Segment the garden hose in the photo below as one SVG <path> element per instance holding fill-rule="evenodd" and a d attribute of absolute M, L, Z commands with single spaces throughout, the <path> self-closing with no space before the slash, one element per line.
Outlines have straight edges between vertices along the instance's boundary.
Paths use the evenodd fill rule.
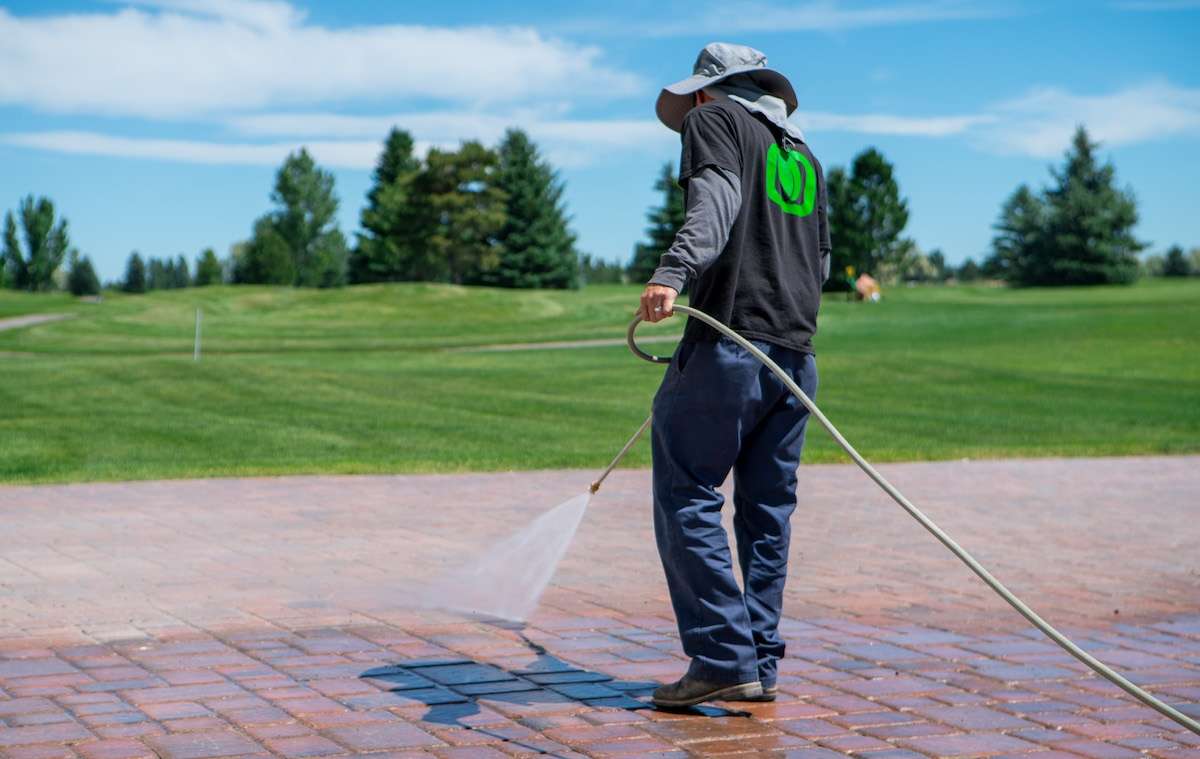
<path fill-rule="evenodd" d="M 889 482 L 853 447 L 787 373 L 749 341 L 716 319 L 694 308 L 676 305 L 673 310 L 699 320 L 743 347 L 776 375 L 865 473 L 923 527 L 965 564 L 985 583 L 1028 621 L 1058 645 L 1092 670 L 1146 705 L 1200 736 L 1200 723 L 1142 689 L 1085 651 L 1053 627 L 1010 591 L 970 554 L 923 513 Z M 590 487 L 594 494 L 605 479 L 652 422 L 648 417 L 605 471 Z M 634 333 L 642 319 L 639 314 L 630 324 L 627 331 L 627 341 L 630 348 L 639 358 L 656 363 L 669 363 L 670 358 L 651 355 L 641 350 L 635 342 Z"/>

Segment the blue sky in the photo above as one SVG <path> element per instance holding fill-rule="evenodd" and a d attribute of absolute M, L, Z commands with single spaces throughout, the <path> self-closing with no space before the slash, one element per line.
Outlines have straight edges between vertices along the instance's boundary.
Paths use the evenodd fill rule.
<path fill-rule="evenodd" d="M 698 50 L 710 40 L 739 42 L 759 48 L 794 84 L 801 104 L 795 118 L 827 170 L 873 144 L 893 160 L 911 211 L 908 232 L 923 249 L 941 248 L 952 262 L 986 254 L 999 204 L 1021 182 L 1044 184 L 1077 123 L 1085 123 L 1141 202 L 1140 236 L 1159 250 L 1171 244 L 1200 245 L 1200 54 L 1200 0 L 1022 1 L 910 0 L 894 3 L 867 0 L 638 2 L 582 0 L 570 3 L 464 0 L 448 3 L 249 0 L 143 0 L 0 2 L 0 209 L 12 209 L 26 193 L 50 196 L 70 221 L 74 243 L 93 258 L 103 279 L 117 278 L 129 253 L 194 257 L 206 245 L 225 255 L 268 207 L 273 173 L 288 151 L 305 144 L 336 177 L 342 230 L 353 234 L 380 143 L 392 123 L 414 132 L 420 146 L 455 144 L 471 137 L 494 143 L 509 124 L 527 129 L 562 172 L 581 251 L 624 262 L 643 230 L 658 166 L 678 156 L 678 138 L 654 119 L 653 102 L 662 85 L 686 76 Z"/>

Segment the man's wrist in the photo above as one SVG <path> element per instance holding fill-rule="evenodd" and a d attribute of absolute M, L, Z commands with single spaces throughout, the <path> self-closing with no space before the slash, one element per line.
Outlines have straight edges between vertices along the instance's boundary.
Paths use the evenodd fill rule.
<path fill-rule="evenodd" d="M 657 285 L 667 287 L 674 289 L 677 293 L 681 292 L 688 278 L 687 272 L 679 268 L 660 266 L 647 283 L 649 285 Z"/>

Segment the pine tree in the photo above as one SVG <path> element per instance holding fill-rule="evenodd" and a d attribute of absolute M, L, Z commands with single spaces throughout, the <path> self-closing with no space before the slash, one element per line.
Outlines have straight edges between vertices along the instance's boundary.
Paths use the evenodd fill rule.
<path fill-rule="evenodd" d="M 135 251 L 130 256 L 127 263 L 126 270 L 122 286 L 123 291 L 130 293 L 144 293 L 147 291 L 146 270 L 145 264 L 141 256 Z"/>
<path fill-rule="evenodd" d="M 366 232 L 358 234 L 358 243 L 349 260 L 349 281 L 356 283 L 413 279 L 412 259 L 418 255 L 423 242 L 418 217 L 419 212 L 413 196 L 413 184 L 421 168 L 420 162 L 413 154 L 413 138 L 408 132 L 393 127 L 387 138 L 373 175 L 373 184 L 367 196 L 367 203 L 361 214 L 361 225 Z"/>
<path fill-rule="evenodd" d="M 673 242 L 677 231 L 682 227 L 686 217 L 683 189 L 679 185 L 672 163 L 668 162 L 662 168 L 653 188 L 662 193 L 662 204 L 649 210 L 646 217 L 649 225 L 646 229 L 647 241 L 636 244 L 628 269 L 630 280 L 636 283 L 643 283 L 649 280 L 658 266 L 662 254 L 666 252 Z"/>
<path fill-rule="evenodd" d="M 1061 169 L 1052 169 L 1053 186 L 1039 195 L 1022 186 L 1005 202 L 996 226 L 999 234 L 993 239 L 993 253 L 984 268 L 990 276 L 998 276 L 1015 285 L 1031 286 L 1083 285 L 1133 282 L 1139 274 L 1137 254 L 1146 246 L 1131 235 L 1138 216 L 1132 192 L 1115 188 L 1115 170 L 1111 163 L 1100 164 L 1096 156 L 1097 143 L 1092 142 L 1081 125 L 1076 132 Z"/>
<path fill-rule="evenodd" d="M 1163 265 L 1162 276 L 1167 277 L 1187 277 L 1192 274 L 1190 261 L 1180 246 L 1175 245 L 1168 250 L 1164 258 Z"/>
<path fill-rule="evenodd" d="M 24 252 L 18 238 L 17 224 L 11 212 L 5 214 L 2 264 L 7 270 L 7 280 L 13 288 L 21 290 L 40 291 L 55 289 L 55 275 L 68 251 L 69 241 L 66 219 L 61 219 L 56 223 L 53 203 L 46 197 L 35 198 L 31 195 L 21 200 L 18 210 L 21 231 L 25 244 Z"/>
<path fill-rule="evenodd" d="M 972 282 L 978 280 L 981 275 L 981 271 L 979 267 L 972 258 L 967 258 L 959 268 L 956 275 L 958 280 L 965 282 Z"/>
<path fill-rule="evenodd" d="M 414 279 L 451 282 L 457 284 L 476 284 L 482 281 L 484 273 L 495 267 L 498 261 L 496 237 L 505 223 L 505 193 L 496 184 L 499 161 L 497 154 L 474 140 L 462 144 L 458 151 L 430 150 L 426 158 L 426 164 L 414 183 L 416 196 L 420 199 L 421 228 L 426 231 L 426 242 L 414 258 Z"/>
<path fill-rule="evenodd" d="M 223 277 L 222 266 L 215 253 L 211 248 L 205 248 L 196 262 L 196 272 L 194 284 L 198 287 L 221 284 Z"/>
<path fill-rule="evenodd" d="M 522 130 L 509 129 L 498 147 L 499 163 L 496 185 L 507 194 L 505 223 L 496 237 L 500 257 L 495 268 L 483 273 L 483 283 L 504 287 L 525 288 L 573 288 L 578 286 L 579 261 L 562 200 L 564 185 L 550 165 L 542 159 L 536 146 Z"/>
<path fill-rule="evenodd" d="M 252 238 L 246 242 L 236 259 L 233 275 L 233 282 L 240 284 L 293 285 L 297 279 L 292 252 L 286 241 L 278 232 L 271 216 L 264 216 L 257 220 Z"/>
<path fill-rule="evenodd" d="M 831 170 L 825 180 L 830 207 L 829 221 L 833 254 L 830 279 L 826 289 L 844 289 L 844 276 L 838 277 L 850 266 L 857 273 L 878 273 L 882 265 L 899 265 L 909 243 L 900 237 L 908 221 L 907 201 L 901 197 L 893 165 L 876 148 L 868 148 L 854 157 L 849 174 L 840 168 Z"/>
<path fill-rule="evenodd" d="M 1052 172 L 1056 183 L 1045 193 L 1050 212 L 1047 233 L 1049 238 L 1045 280 L 1023 284 L 1079 285 L 1113 283 L 1129 283 L 1135 280 L 1138 272 L 1137 253 L 1147 246 L 1133 237 L 1132 230 L 1139 218 L 1132 192 L 1115 188 L 1115 169 L 1111 163 L 1099 164 L 1095 154 L 1098 145 L 1090 140 L 1082 125 L 1077 131 L 1062 170 Z"/>
<path fill-rule="evenodd" d="M 986 276 L 1015 283 L 1032 283 L 1048 280 L 1047 262 L 1051 259 L 1046 253 L 1047 246 L 1046 231 L 1048 211 L 1047 204 L 1030 190 L 1027 185 L 1021 184 L 1002 207 L 1000 218 L 993 227 L 998 231 L 992 242 L 993 253 L 984 261 L 982 271 Z"/>
<path fill-rule="evenodd" d="M 146 290 L 149 291 L 167 289 L 169 280 L 166 262 L 155 257 L 150 257 L 146 263 Z"/>
<path fill-rule="evenodd" d="M 91 261 L 88 257 L 81 257 L 76 249 L 72 249 L 69 258 L 69 268 L 67 282 L 68 290 L 75 296 L 99 295 L 100 291 L 100 284 Z"/>
<path fill-rule="evenodd" d="M 190 287 L 192 285 L 188 262 L 184 256 L 180 253 L 176 258 L 173 264 L 172 271 L 172 287 L 181 289 Z"/>

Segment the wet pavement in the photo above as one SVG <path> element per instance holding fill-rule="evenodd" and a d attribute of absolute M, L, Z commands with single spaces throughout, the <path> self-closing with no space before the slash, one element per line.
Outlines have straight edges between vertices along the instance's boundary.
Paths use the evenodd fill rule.
<path fill-rule="evenodd" d="M 677 714 L 646 709 L 642 700 L 656 682 L 676 678 L 685 668 L 652 540 L 645 470 L 618 471 L 598 494 L 537 615 L 524 627 L 406 609 L 410 590 L 585 487 L 595 473 L 574 471 L 389 477 L 309 477 L 0 488 L 0 755 L 14 759 L 262 756 L 315 757 L 369 754 L 376 757 L 734 755 L 906 757 L 927 756 L 1200 756 L 1200 739 L 1125 696 L 1042 638 L 851 466 L 804 466 L 783 632 L 789 645 L 776 704 L 725 703 Z M 903 464 L 881 467 L 886 475 L 1030 604 L 1092 652 L 1171 703 L 1200 717 L 1200 457 Z"/>

